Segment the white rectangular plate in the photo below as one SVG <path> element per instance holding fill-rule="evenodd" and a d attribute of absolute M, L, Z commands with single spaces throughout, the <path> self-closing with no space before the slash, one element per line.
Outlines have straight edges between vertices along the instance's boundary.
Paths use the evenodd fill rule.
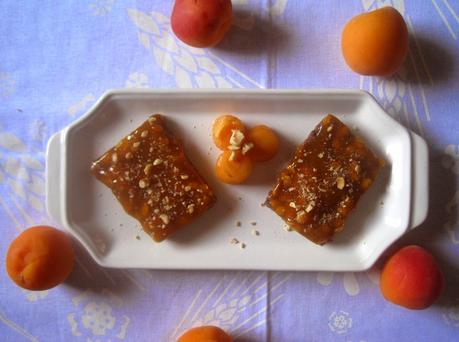
<path fill-rule="evenodd" d="M 412 143 L 408 132 L 384 112 L 369 94 L 359 91 L 191 91 L 153 90 L 137 91 L 119 90 L 106 93 L 85 116 L 53 137 L 49 143 L 47 167 L 47 202 L 49 214 L 69 230 L 87 249 L 99 264 L 110 267 L 131 267 L 165 269 L 331 270 L 346 271 L 367 269 L 388 246 L 425 215 L 422 202 L 416 218 L 411 215 L 412 157 Z M 290 159 L 296 146 L 303 142 L 313 128 L 328 113 L 335 114 L 376 152 L 386 160 L 386 165 L 369 191 L 361 199 L 356 209 L 349 218 L 342 233 L 337 234 L 334 241 L 324 246 L 317 246 L 295 232 L 286 232 L 282 219 L 269 209 L 261 206 L 275 181 L 276 175 Z M 153 113 L 161 113 L 166 116 L 168 127 L 183 141 L 187 155 L 218 196 L 217 204 L 201 217 L 168 240 L 157 244 L 140 229 L 138 222 L 125 213 L 109 189 L 95 179 L 89 172 L 90 164 Z M 277 156 L 269 162 L 256 165 L 252 176 L 246 184 L 235 186 L 220 183 L 214 175 L 214 164 L 219 152 L 211 141 L 211 124 L 216 117 L 227 112 L 240 117 L 247 126 L 265 124 L 275 129 L 280 138 L 281 148 Z M 246 245 L 245 250 L 228 242 L 234 237 Z M 242 227 L 235 226 L 237 221 L 242 222 Z M 256 229 L 261 235 L 252 235 Z"/>

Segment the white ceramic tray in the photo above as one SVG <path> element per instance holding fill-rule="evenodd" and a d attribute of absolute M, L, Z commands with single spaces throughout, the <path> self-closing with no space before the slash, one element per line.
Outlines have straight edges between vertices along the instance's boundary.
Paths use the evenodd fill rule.
<path fill-rule="evenodd" d="M 50 139 L 47 155 L 47 206 L 50 216 L 67 229 L 88 251 L 99 264 L 107 267 L 173 269 L 226 269 L 355 271 L 369 268 L 387 247 L 408 230 L 420 224 L 426 217 L 428 198 L 428 158 L 426 144 L 420 137 L 408 131 L 389 116 L 367 92 L 348 90 L 304 91 L 291 90 L 191 91 L 158 90 L 113 90 L 103 95 L 88 113 Z M 370 190 L 361 199 L 357 207 L 348 220 L 342 233 L 336 235 L 334 241 L 324 246 L 317 246 L 295 232 L 285 232 L 281 219 L 269 209 L 261 206 L 279 171 L 290 158 L 296 145 L 302 142 L 313 128 L 328 113 L 334 113 L 367 142 L 387 163 Z M 89 173 L 90 163 L 144 121 L 150 113 L 164 113 L 172 131 L 181 138 L 189 157 L 217 194 L 218 202 L 210 211 L 168 240 L 158 244 L 142 232 L 137 221 L 126 214 L 109 190 Z M 217 181 L 213 173 L 213 166 L 219 152 L 213 145 L 210 135 L 212 121 L 223 112 L 239 116 L 247 125 L 266 124 L 276 129 L 281 139 L 281 150 L 273 160 L 256 166 L 255 171 L 247 184 L 238 186 L 225 185 Z M 234 237 L 245 243 L 245 250 L 228 242 Z M 254 228 L 260 232 L 259 236 L 251 235 Z M 242 222 L 242 227 L 236 227 L 236 221 Z"/>

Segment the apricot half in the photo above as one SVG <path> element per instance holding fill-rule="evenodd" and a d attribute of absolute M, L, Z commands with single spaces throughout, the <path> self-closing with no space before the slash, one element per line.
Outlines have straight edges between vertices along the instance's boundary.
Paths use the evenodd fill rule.
<path fill-rule="evenodd" d="M 389 76 L 396 72 L 403 63 L 407 55 L 408 49 L 408 30 L 405 21 L 399 12 L 395 9 L 391 7 L 385 7 L 353 17 L 345 26 L 342 33 L 342 51 L 345 61 L 352 70 L 362 75 Z"/>
<path fill-rule="evenodd" d="M 380 288 L 384 298 L 393 303 L 411 309 L 424 309 L 432 305 L 442 292 L 444 287 L 444 277 L 433 256 L 423 248 L 415 245 L 411 245 L 403 248 L 390 257 L 383 267 L 380 280 Z"/>
<path fill-rule="evenodd" d="M 253 162 L 247 155 L 243 155 L 240 151 L 232 151 L 228 150 L 219 155 L 217 160 L 215 168 L 215 172 L 218 179 L 223 182 L 229 184 L 241 184 L 249 177 L 252 172 L 253 168 Z"/>
<path fill-rule="evenodd" d="M 25 229 L 10 245 L 7 253 L 6 262 L 6 268 L 9 276 L 20 287 L 30 290 L 44 290 L 49 289 L 63 282 L 72 271 L 74 263 L 74 251 L 72 242 L 68 235 L 61 231 L 48 226 L 38 226 Z"/>
<path fill-rule="evenodd" d="M 267 126 L 263 125 L 258 125 L 249 130 L 248 136 L 248 140 L 252 142 L 254 146 L 248 153 L 250 157 L 253 160 L 257 162 L 262 162 L 267 161 L 274 157 L 278 151 L 279 147 L 279 141 L 277 136 L 272 129 Z"/>
<path fill-rule="evenodd" d="M 240 119 L 234 116 L 230 115 L 222 115 L 217 118 L 214 122 L 212 128 L 212 137 L 215 144 L 219 149 L 223 150 L 227 150 L 230 143 L 230 139 L 232 135 L 234 130 L 237 130 L 244 134 L 246 129 Z"/>

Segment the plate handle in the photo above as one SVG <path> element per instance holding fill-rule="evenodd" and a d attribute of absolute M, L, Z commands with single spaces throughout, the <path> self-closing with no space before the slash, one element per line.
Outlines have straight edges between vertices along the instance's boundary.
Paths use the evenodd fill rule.
<path fill-rule="evenodd" d="M 57 132 L 51 137 L 48 142 L 46 156 L 46 204 L 48 215 L 59 224 L 61 223 L 60 208 L 60 201 L 61 191 L 60 187 L 61 171 L 61 133 Z"/>
<path fill-rule="evenodd" d="M 420 225 L 426 218 L 428 210 L 429 194 L 429 157 L 427 144 L 423 138 L 411 131 L 412 153 L 412 183 L 411 212 L 409 229 L 412 229 Z"/>

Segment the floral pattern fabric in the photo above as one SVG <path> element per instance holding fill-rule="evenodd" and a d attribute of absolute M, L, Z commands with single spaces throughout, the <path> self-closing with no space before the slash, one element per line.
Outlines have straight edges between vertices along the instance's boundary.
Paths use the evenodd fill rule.
<path fill-rule="evenodd" d="M 56 225 L 46 216 L 44 175 L 46 142 L 51 135 L 82 115 L 107 88 L 359 88 L 371 92 L 392 117 L 427 140 L 430 152 L 430 209 L 426 222 L 402 238 L 397 245 L 421 244 L 437 255 L 448 280 L 445 293 L 438 303 L 427 310 L 414 312 L 390 304 L 382 298 L 378 286 L 381 261 L 368 271 L 360 273 L 301 272 L 207 272 L 104 269 L 95 264 L 84 250 L 78 247 L 75 269 L 66 283 L 48 291 L 33 292 L 20 289 L 10 282 L 3 265 L 0 274 L 0 341 L 174 341 L 188 328 L 200 325 L 217 325 L 227 330 L 238 341 L 433 341 L 455 341 L 459 335 L 459 277 L 459 124 L 457 113 L 459 106 L 459 2 L 451 0 L 323 0 L 233 0 L 235 16 L 233 26 L 220 45 L 211 49 L 194 49 L 178 41 L 171 32 L 169 18 L 173 1 L 118 0 L 19 1 L 5 0 L 0 2 L 0 161 L 0 219 L 3 237 L 0 241 L 0 263 L 4 265 L 9 242 L 28 226 L 39 224 Z M 410 32 L 410 52 L 401 70 L 391 78 L 364 77 L 351 72 L 342 60 L 339 40 L 342 27 L 351 16 L 388 5 L 396 7 L 405 18 Z"/>

